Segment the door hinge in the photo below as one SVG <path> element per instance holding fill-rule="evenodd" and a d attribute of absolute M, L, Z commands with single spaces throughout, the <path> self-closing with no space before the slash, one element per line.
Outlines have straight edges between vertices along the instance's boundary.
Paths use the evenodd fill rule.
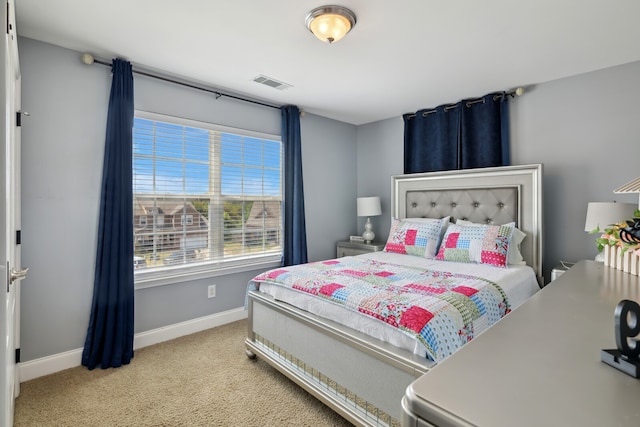
<path fill-rule="evenodd" d="M 16 243 L 17 245 L 21 244 L 21 230 L 16 230 Z"/>
<path fill-rule="evenodd" d="M 15 363 L 20 363 L 20 348 L 16 348 L 15 351 Z"/>

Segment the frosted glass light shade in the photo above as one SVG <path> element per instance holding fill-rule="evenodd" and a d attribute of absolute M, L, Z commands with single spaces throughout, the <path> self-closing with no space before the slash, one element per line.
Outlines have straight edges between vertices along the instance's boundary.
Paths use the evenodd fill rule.
<path fill-rule="evenodd" d="M 308 29 L 320 40 L 331 44 L 341 39 L 355 26 L 356 20 L 355 14 L 348 9 L 340 6 L 322 6 L 311 11 L 307 16 L 305 21 Z"/>
<path fill-rule="evenodd" d="M 634 211 L 636 209 L 636 205 L 627 203 L 603 202 L 588 202 L 584 231 L 590 232 L 598 228 L 602 230 L 612 224 L 618 223 L 633 217 Z"/>

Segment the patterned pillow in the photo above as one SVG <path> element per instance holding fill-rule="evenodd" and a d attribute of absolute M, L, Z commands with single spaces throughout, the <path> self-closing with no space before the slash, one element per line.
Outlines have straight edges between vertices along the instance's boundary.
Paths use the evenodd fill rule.
<path fill-rule="evenodd" d="M 430 258 L 435 256 L 441 237 L 441 231 L 444 221 L 441 219 L 432 219 L 422 218 L 413 222 L 411 218 L 401 220 L 394 218 L 392 224 L 387 242 L 384 249 L 385 252 L 406 254 Z"/>
<path fill-rule="evenodd" d="M 456 224 L 449 225 L 437 255 L 435 259 L 442 260 L 471 263 L 472 262 L 503 267 L 507 267 L 507 257 L 509 246 L 514 232 L 515 222 L 502 225 L 480 225 L 464 226 Z"/>
<path fill-rule="evenodd" d="M 521 253 L 520 246 L 522 242 L 526 236 L 526 233 L 515 227 L 513 233 L 511 241 L 509 247 L 507 257 L 507 265 L 527 265 Z M 468 221 L 460 219 L 456 220 L 456 224 L 465 226 L 472 225 L 484 225 Z"/>

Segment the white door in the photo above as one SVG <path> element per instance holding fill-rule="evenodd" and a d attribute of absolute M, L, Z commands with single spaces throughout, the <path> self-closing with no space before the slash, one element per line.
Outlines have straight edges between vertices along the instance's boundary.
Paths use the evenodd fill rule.
<path fill-rule="evenodd" d="M 14 0 L 6 0 L 6 7 L 2 8 L 3 21 L 6 27 L 5 37 L 0 50 L 0 56 L 2 63 L 0 67 L 0 88 L 1 93 L 0 124 L 3 133 L 0 139 L 2 143 L 0 158 L 0 270 L 0 291 L 4 296 L 0 310 L 0 327 L 5 333 L 4 347 L 0 352 L 0 364 L 4 367 L 0 376 L 0 397 L 2 407 L 0 425 L 8 427 L 13 426 L 14 402 L 19 383 L 16 379 L 16 342 L 18 342 L 17 321 L 18 307 L 16 303 L 21 278 L 26 274 L 26 269 L 22 269 L 20 262 L 19 232 L 20 228 L 20 196 L 19 192 L 20 162 L 20 134 L 18 126 L 18 116 L 20 97 L 20 76 L 17 46 L 17 35 L 15 25 Z"/>

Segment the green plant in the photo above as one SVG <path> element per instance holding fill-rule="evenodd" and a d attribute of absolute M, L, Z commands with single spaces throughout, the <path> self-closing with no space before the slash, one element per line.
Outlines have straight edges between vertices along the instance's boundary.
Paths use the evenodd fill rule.
<path fill-rule="evenodd" d="M 608 227 L 601 231 L 599 227 L 592 231 L 591 234 L 602 233 L 601 236 L 595 239 L 599 251 L 603 250 L 605 246 L 618 247 L 622 249 L 622 253 L 631 250 L 640 256 L 640 209 L 636 209 L 633 218 L 614 224 L 610 224 Z"/>

